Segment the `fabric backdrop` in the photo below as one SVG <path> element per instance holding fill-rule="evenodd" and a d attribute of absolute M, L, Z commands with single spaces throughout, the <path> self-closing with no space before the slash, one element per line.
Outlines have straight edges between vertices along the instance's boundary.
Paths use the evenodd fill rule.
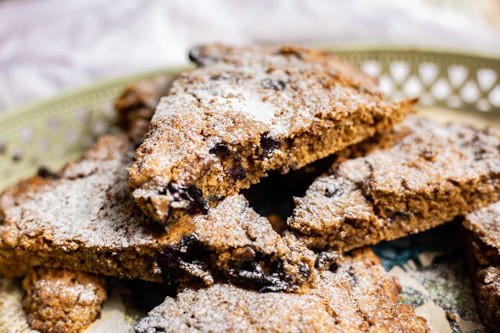
<path fill-rule="evenodd" d="M 65 90 L 89 84 L 95 81 L 145 70 L 185 63 L 187 50 L 193 45 L 204 42 L 219 41 L 233 44 L 279 42 L 347 46 L 369 45 L 374 46 L 391 45 L 462 50 L 500 54 L 500 6 L 498 0 L 419 0 L 407 1 L 385 0 L 332 0 L 216 0 L 212 1 L 202 0 L 101 0 L 66 1 L 62 0 L 12 0 L 0 2 L 0 112 L 30 101 L 51 96 Z"/>

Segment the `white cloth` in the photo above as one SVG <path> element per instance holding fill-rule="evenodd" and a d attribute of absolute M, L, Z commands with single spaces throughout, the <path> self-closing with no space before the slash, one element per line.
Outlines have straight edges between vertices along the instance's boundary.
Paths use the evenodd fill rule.
<path fill-rule="evenodd" d="M 188 48 L 197 43 L 219 41 L 234 44 L 261 42 L 288 42 L 327 45 L 370 45 L 398 45 L 476 51 L 500 54 L 500 27 L 485 24 L 481 19 L 478 5 L 485 1 L 472 1 L 458 10 L 447 1 L 346 0 L 187 0 L 101 0 L 66 1 L 62 0 L 15 0 L 0 2 L 0 112 L 26 102 L 54 95 L 62 91 L 91 83 L 97 80 L 168 66 L 184 64 Z"/>

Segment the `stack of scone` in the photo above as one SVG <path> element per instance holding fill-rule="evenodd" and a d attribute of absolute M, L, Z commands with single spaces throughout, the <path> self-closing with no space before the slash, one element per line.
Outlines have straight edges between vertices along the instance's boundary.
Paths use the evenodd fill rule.
<path fill-rule="evenodd" d="M 466 221 L 474 248 L 479 298 L 486 322 L 498 326 L 500 297 L 500 210 L 495 202 L 500 201 L 500 131 L 455 125 L 439 125 L 412 115 L 414 100 L 386 103 L 374 80 L 328 54 L 295 47 L 231 47 L 212 45 L 193 49 L 189 57 L 198 65 L 171 81 L 162 76 L 128 87 L 116 104 L 121 129 L 103 137 L 76 162 L 70 162 L 57 173 L 42 168 L 37 175 L 5 190 L 0 197 L 0 267 L 4 275 L 24 278 L 25 299 L 23 305 L 32 328 L 45 332 L 71 332 L 85 329 L 97 316 L 106 297 L 106 277 L 162 282 L 176 288 L 176 297 L 168 297 L 136 325 L 136 332 L 225 332 L 428 331 L 425 319 L 416 315 L 413 307 L 398 303 L 400 287 L 394 277 L 389 277 L 368 245 L 426 230 L 470 213 Z M 311 184 L 303 197 L 296 198 L 293 214 L 287 218 L 265 217 L 255 211 L 241 192 L 272 172 L 289 173 L 328 156 L 332 166 Z"/>

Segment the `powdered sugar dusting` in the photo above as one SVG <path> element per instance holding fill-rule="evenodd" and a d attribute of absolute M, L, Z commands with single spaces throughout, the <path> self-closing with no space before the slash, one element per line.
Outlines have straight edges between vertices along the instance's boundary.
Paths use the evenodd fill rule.
<path fill-rule="evenodd" d="M 258 48 L 231 49 L 223 60 L 213 62 L 209 65 L 182 74 L 172 85 L 169 96 L 162 100 L 153 118 L 153 122 L 170 127 L 172 117 L 186 117 L 187 112 L 191 117 L 200 116 L 204 118 L 194 120 L 207 122 L 206 127 L 222 123 L 215 135 L 220 138 L 230 137 L 230 141 L 235 142 L 241 141 L 251 131 L 243 128 L 241 133 L 230 133 L 231 122 L 242 117 L 244 122 L 258 122 L 262 131 L 268 132 L 274 137 L 290 136 L 307 128 L 317 116 L 336 115 L 342 117 L 342 109 L 354 111 L 362 106 L 381 102 L 381 98 L 369 90 L 375 91 L 368 77 L 363 77 L 357 81 L 353 70 L 341 72 L 339 68 L 344 65 L 332 58 L 316 59 L 305 50 L 298 50 L 300 55 L 282 55 L 278 47 L 265 49 Z M 325 86 L 327 80 L 338 80 L 337 85 Z M 366 86 L 364 91 L 357 90 L 356 86 L 362 84 Z M 186 104 L 185 94 L 192 96 Z M 347 76 L 339 79 L 341 73 Z"/>
<path fill-rule="evenodd" d="M 89 283 L 73 283 L 69 284 L 67 280 L 57 278 L 51 279 L 45 279 L 43 278 L 36 281 L 31 288 L 43 290 L 43 292 L 49 293 L 54 296 L 57 295 L 62 298 L 72 300 L 73 303 L 80 302 L 80 303 L 89 305 L 97 302 L 97 295 L 96 295 L 92 285 Z"/>
<path fill-rule="evenodd" d="M 303 294 L 271 293 L 261 293 L 239 288 L 227 283 L 217 283 L 206 289 L 185 289 L 175 298 L 167 298 L 164 303 L 156 308 L 135 327 L 137 332 L 149 332 L 159 329 L 169 332 L 183 331 L 190 332 L 205 331 L 224 332 L 279 332 L 287 329 L 322 331 L 364 331 L 382 329 L 393 331 L 412 328 L 416 331 L 425 331 L 425 320 L 415 315 L 413 308 L 397 305 L 399 288 L 393 279 L 387 275 L 372 252 L 367 249 L 341 261 L 335 272 L 325 271 L 319 273 L 309 290 Z"/>
<path fill-rule="evenodd" d="M 151 222 L 144 216 L 127 191 L 127 176 L 126 166 L 132 162 L 133 150 L 124 135 L 116 137 L 102 137 L 94 149 L 86 153 L 81 161 L 69 165 L 62 171 L 60 180 L 55 180 L 45 187 L 37 188 L 36 192 L 27 194 L 18 204 L 12 205 L 9 195 L 3 195 L 0 201 L 0 205 L 5 218 L 0 228 L 0 235 L 16 233 L 18 241 L 24 238 L 33 238 L 41 236 L 53 245 L 68 251 L 77 248 L 81 243 L 90 248 L 119 249 L 153 243 L 154 235 L 150 227 Z"/>
<path fill-rule="evenodd" d="M 253 288 L 273 288 L 273 290 L 296 290 L 309 279 L 310 273 L 313 269 L 316 255 L 295 239 L 293 235 L 285 233 L 281 235 L 274 231 L 269 221 L 250 208 L 245 198 L 239 194 L 225 198 L 207 214 L 197 215 L 193 217 L 187 216 L 182 218 L 171 227 L 169 235 L 173 238 L 172 242 L 178 242 L 181 237 L 191 237 L 204 246 L 203 252 L 213 254 L 207 264 L 222 270 L 235 281 L 245 281 L 254 283 Z M 186 251 L 190 251 L 189 247 Z"/>
<path fill-rule="evenodd" d="M 261 216 L 248 206 L 248 202 L 241 195 L 237 195 L 226 198 L 218 206 L 211 210 L 207 216 L 203 215 L 199 215 L 192 218 L 195 228 L 195 234 L 199 240 L 210 248 L 219 251 L 225 248 L 243 248 L 246 246 L 250 246 L 261 253 L 268 255 L 274 254 L 279 256 L 284 254 L 289 251 L 283 239 L 273 230 L 271 225 L 267 219 Z"/>
<path fill-rule="evenodd" d="M 397 142 L 389 149 L 376 151 L 365 157 L 348 160 L 335 166 L 332 171 L 332 175 L 320 177 L 309 188 L 304 198 L 297 198 L 293 218 L 289 219 L 290 226 L 304 234 L 311 235 L 310 241 L 332 246 L 345 246 L 349 248 L 375 243 L 381 240 L 399 237 L 451 220 L 455 216 L 464 214 L 500 199 L 500 131 L 492 129 L 480 130 L 455 124 L 439 125 L 419 117 L 409 117 L 400 125 L 395 127 L 394 132 L 402 132 L 410 129 L 410 133 Z M 347 240 L 352 241 L 351 246 L 346 244 Z"/>
<path fill-rule="evenodd" d="M 58 265 L 79 269 L 79 264 L 85 265 L 82 270 L 103 274 L 151 279 L 160 279 L 162 257 L 183 245 L 183 239 L 195 239 L 196 245 L 192 247 L 186 246 L 178 259 L 173 255 L 172 262 L 183 257 L 196 258 L 195 262 L 184 262 L 177 268 L 195 276 L 202 274 L 208 276 L 218 269 L 227 274 L 237 265 L 225 265 L 232 260 L 239 263 L 241 250 L 248 254 L 246 259 L 267 260 L 278 263 L 280 275 L 293 287 L 304 282 L 308 275 L 303 270 L 311 270 L 316 256 L 305 247 L 294 243 L 294 239 L 282 237 L 274 231 L 268 220 L 255 212 L 242 195 L 229 196 L 206 214 L 185 217 L 166 230 L 147 218 L 137 206 L 127 190 L 127 167 L 131 162 L 134 151 L 126 136 L 105 136 L 100 138 L 95 146 L 85 153 L 82 159 L 65 167 L 58 175 L 58 179 L 43 179 L 35 177 L 8 190 L 0 196 L 0 210 L 3 220 L 0 226 L 0 250 L 31 265 L 39 265 L 40 261 L 50 266 Z M 211 272 L 199 270 L 208 268 Z"/>
<path fill-rule="evenodd" d="M 500 256 L 500 201 L 481 209 L 466 216 L 464 224 L 467 228 L 475 233 L 484 243 L 497 249 Z"/>
<path fill-rule="evenodd" d="M 312 135 L 321 128 L 340 128 L 351 125 L 346 119 L 358 115 L 367 123 L 362 125 L 372 129 L 377 121 L 392 119 L 392 115 L 409 112 L 412 104 L 406 101 L 404 106 L 384 102 L 382 93 L 378 92 L 372 79 L 331 56 L 299 48 L 273 47 L 258 47 L 232 48 L 217 45 L 202 47 L 194 57 L 202 66 L 183 73 L 172 83 L 168 95 L 161 100 L 152 119 L 150 131 L 137 152 L 135 163 L 130 170 L 130 185 L 134 190 L 133 195 L 145 211 L 160 222 L 167 217 L 170 208 L 181 210 L 189 206 L 188 202 L 176 201 L 171 192 L 165 189 L 170 183 L 188 187 L 202 178 L 210 170 L 210 176 L 220 169 L 218 183 L 231 182 L 222 164 L 210 151 L 217 145 L 224 145 L 235 150 L 245 147 L 253 148 L 257 159 L 261 137 L 276 141 L 295 138 L 302 135 Z M 277 149 L 265 158 L 272 162 L 267 163 L 269 169 L 279 169 L 283 163 L 278 160 L 286 153 Z M 216 193 L 204 193 L 207 198 Z M 233 186 L 247 186 L 238 184 Z"/>

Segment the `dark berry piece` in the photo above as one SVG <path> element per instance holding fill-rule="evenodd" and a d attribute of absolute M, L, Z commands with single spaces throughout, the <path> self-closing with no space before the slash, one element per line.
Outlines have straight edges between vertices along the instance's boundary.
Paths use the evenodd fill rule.
<path fill-rule="evenodd" d="M 357 277 L 352 266 L 349 266 L 348 270 L 347 271 L 349 283 L 350 283 L 351 287 L 354 287 L 357 283 Z"/>
<path fill-rule="evenodd" d="M 272 89 L 276 91 L 281 91 L 285 89 L 287 84 L 288 83 L 284 80 L 279 80 L 271 78 L 266 78 L 268 79 L 263 79 L 261 82 L 262 86 L 266 89 Z"/>
<path fill-rule="evenodd" d="M 274 261 L 270 262 L 267 258 L 257 255 L 253 261 L 240 261 L 231 263 L 232 268 L 228 271 L 231 281 L 241 286 L 253 289 L 259 289 L 260 292 L 275 292 L 288 290 L 290 286 L 285 277 L 283 263 L 280 261 Z"/>
<path fill-rule="evenodd" d="M 235 165 L 229 169 L 226 172 L 228 176 L 235 180 L 240 180 L 245 179 L 247 175 L 247 171 L 246 170 L 239 161 L 236 161 Z"/>
<path fill-rule="evenodd" d="M 175 201 L 186 201 L 190 202 L 188 210 L 195 214 L 196 208 L 205 213 L 207 213 L 209 209 L 208 203 L 204 197 L 202 191 L 194 185 L 186 186 L 179 185 L 174 183 L 170 183 L 157 193 L 161 195 L 165 195 L 168 193 L 172 194 L 176 198 Z"/>
<path fill-rule="evenodd" d="M 47 168 L 43 167 L 40 167 L 38 171 L 38 176 L 42 178 L 51 179 L 58 179 L 59 177 L 57 174 Z"/>
<path fill-rule="evenodd" d="M 305 264 L 301 264 L 299 268 L 300 273 L 307 279 L 309 278 L 311 274 L 309 266 Z"/>
<path fill-rule="evenodd" d="M 224 143 L 216 143 L 209 151 L 210 154 L 219 155 L 217 156 L 222 155 L 220 156 L 226 155 L 229 151 L 228 145 Z"/>
<path fill-rule="evenodd" d="M 162 255 L 157 260 L 161 270 L 164 281 L 174 281 L 183 275 L 182 267 L 186 264 L 194 265 L 198 266 L 200 270 L 204 270 L 204 266 L 210 254 L 208 250 L 203 245 L 193 234 L 188 236 L 182 236 L 180 242 L 172 246 L 165 248 Z"/>
<path fill-rule="evenodd" d="M 339 255 L 337 251 L 330 251 L 328 252 L 322 252 L 318 254 L 315 264 L 315 267 L 322 270 L 330 270 L 333 272 L 335 272 L 339 266 L 338 265 L 337 263 L 339 259 Z"/>
<path fill-rule="evenodd" d="M 268 133 L 266 133 L 261 136 L 260 142 L 261 152 L 261 156 L 266 156 L 273 152 L 274 150 L 278 149 L 282 146 L 281 145 L 280 141 L 274 139 L 268 136 Z"/>
<path fill-rule="evenodd" d="M 160 195 L 166 195 L 169 191 L 169 189 L 170 185 L 166 186 L 165 186 L 157 193 Z"/>
<path fill-rule="evenodd" d="M 325 191 L 325 195 L 327 198 L 331 198 L 335 196 L 340 196 L 344 193 L 343 189 L 339 188 L 331 189 L 327 188 Z"/>
<path fill-rule="evenodd" d="M 217 74 L 219 75 L 214 75 L 210 77 L 211 80 L 218 81 L 227 80 L 231 79 L 231 75 L 227 74 Z"/>
<path fill-rule="evenodd" d="M 193 48 L 189 51 L 189 59 L 195 63 L 197 65 L 201 67 L 206 65 L 215 60 L 204 52 L 204 46 L 198 46 Z"/>
<path fill-rule="evenodd" d="M 208 198 L 208 202 L 213 202 L 221 200 L 223 197 L 220 195 L 212 195 Z"/>
<path fill-rule="evenodd" d="M 397 211 L 391 215 L 388 219 L 389 222 L 393 222 L 397 220 L 402 220 L 400 219 L 406 220 L 410 219 L 412 217 L 412 213 L 410 211 L 406 211 L 400 210 L 401 211 Z"/>
<path fill-rule="evenodd" d="M 208 203 L 207 202 L 203 195 L 203 193 L 200 189 L 193 185 L 192 185 L 188 187 L 188 193 L 192 200 L 203 213 L 208 213 L 209 209 Z"/>

